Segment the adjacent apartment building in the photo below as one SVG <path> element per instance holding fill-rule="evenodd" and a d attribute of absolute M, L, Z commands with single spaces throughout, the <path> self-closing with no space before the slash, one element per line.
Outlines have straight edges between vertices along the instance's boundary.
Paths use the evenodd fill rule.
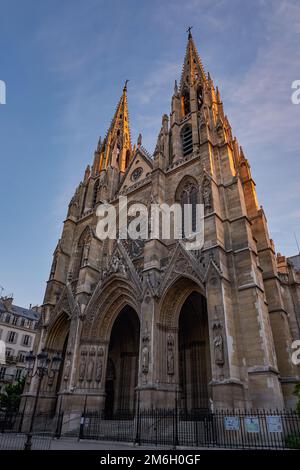
<path fill-rule="evenodd" d="M 2 350 L 5 349 L 5 352 L 0 359 L 0 393 L 4 389 L 5 385 L 15 382 L 22 378 L 25 373 L 25 359 L 27 354 L 33 347 L 37 326 L 40 316 L 38 311 L 38 307 L 33 307 L 28 309 L 14 305 L 12 296 L 0 297 L 0 341 L 2 341 Z"/>

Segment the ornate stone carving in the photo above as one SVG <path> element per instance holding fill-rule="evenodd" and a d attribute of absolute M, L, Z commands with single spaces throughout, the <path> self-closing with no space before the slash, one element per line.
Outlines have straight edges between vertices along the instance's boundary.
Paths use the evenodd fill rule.
<path fill-rule="evenodd" d="M 137 181 L 141 176 L 143 172 L 143 168 L 141 167 L 136 168 L 132 173 L 131 178 L 132 181 Z"/>
<path fill-rule="evenodd" d="M 126 267 L 123 260 L 120 255 L 119 253 L 115 253 L 112 257 L 110 264 L 110 268 L 107 273 L 107 274 L 116 273 L 120 273 L 124 275 L 126 275 Z"/>
<path fill-rule="evenodd" d="M 143 254 L 143 253 L 145 242 L 143 239 L 133 239 L 129 237 L 127 239 L 123 240 L 123 244 L 125 247 L 131 258 L 133 259 L 137 258 Z M 131 219 L 132 218 L 128 218 L 129 223 Z"/>
<path fill-rule="evenodd" d="M 167 340 L 167 374 L 170 375 L 174 375 L 174 336 L 171 334 L 169 334 Z"/>
<path fill-rule="evenodd" d="M 208 178 L 205 178 L 203 181 L 202 192 L 204 207 L 206 212 L 210 211 L 212 208 L 212 197 L 211 186 L 210 182 Z"/>

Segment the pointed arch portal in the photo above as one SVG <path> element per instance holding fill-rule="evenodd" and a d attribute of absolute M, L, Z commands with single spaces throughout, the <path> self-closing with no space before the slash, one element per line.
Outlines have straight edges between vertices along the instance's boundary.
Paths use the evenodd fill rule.
<path fill-rule="evenodd" d="M 105 402 L 105 411 L 108 416 L 121 411 L 128 410 L 133 411 L 135 407 L 135 389 L 137 385 L 138 375 L 138 363 L 140 324 L 138 316 L 134 309 L 129 306 L 125 306 L 118 315 L 113 325 L 110 336 L 106 373 L 105 390 L 106 395 Z"/>

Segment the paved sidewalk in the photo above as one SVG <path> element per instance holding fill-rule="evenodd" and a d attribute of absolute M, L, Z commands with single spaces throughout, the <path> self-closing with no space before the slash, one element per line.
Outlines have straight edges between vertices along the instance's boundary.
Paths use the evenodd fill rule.
<path fill-rule="evenodd" d="M 53 439 L 51 442 L 50 450 L 109 450 L 142 450 L 146 449 L 154 451 L 162 449 L 167 450 L 173 448 L 170 446 L 146 446 L 144 445 L 138 446 L 131 443 L 119 442 L 104 441 L 90 440 L 82 440 L 78 441 L 77 438 L 62 438 L 58 439 Z"/>

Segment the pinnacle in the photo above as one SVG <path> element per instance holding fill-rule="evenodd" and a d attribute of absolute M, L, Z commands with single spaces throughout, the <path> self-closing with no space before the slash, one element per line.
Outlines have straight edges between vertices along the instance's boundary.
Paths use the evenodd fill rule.
<path fill-rule="evenodd" d="M 202 79 L 201 80 L 206 83 L 207 79 L 204 69 L 203 65 L 197 51 L 191 32 L 191 27 L 189 27 L 187 31 L 188 31 L 188 40 L 181 77 L 180 88 L 181 90 L 183 87 L 185 82 L 191 84 L 196 80 Z"/>

